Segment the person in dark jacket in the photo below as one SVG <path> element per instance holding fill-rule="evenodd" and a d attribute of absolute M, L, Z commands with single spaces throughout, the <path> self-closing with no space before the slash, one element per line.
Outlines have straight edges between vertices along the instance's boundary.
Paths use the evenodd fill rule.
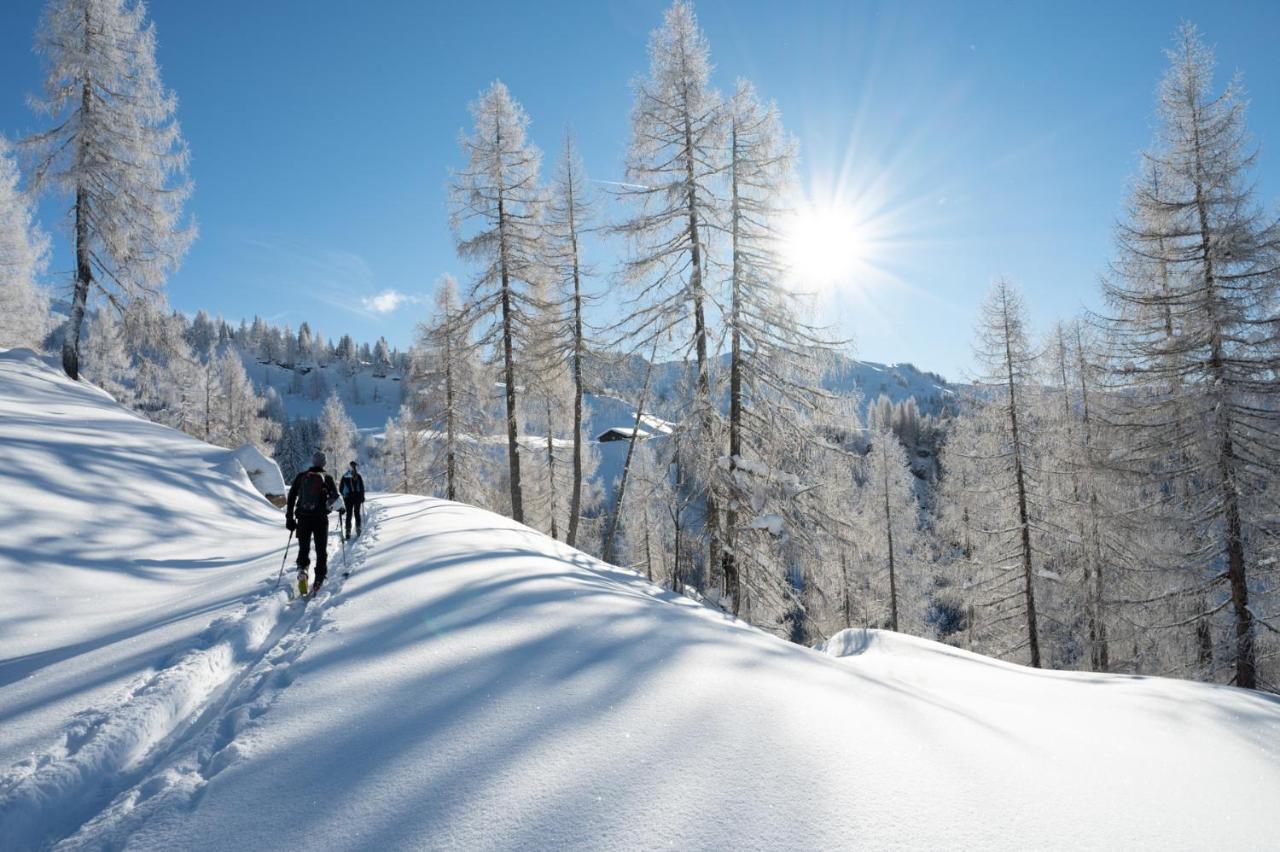
<path fill-rule="evenodd" d="M 286 528 L 297 531 L 299 550 L 297 562 L 300 594 L 307 594 L 306 570 L 310 562 L 310 545 L 314 537 L 316 556 L 314 592 L 321 587 L 327 575 L 327 552 L 328 516 L 339 496 L 332 477 L 324 470 L 326 459 L 323 451 L 313 454 L 312 466 L 295 477 L 288 493 L 286 511 Z"/>
<path fill-rule="evenodd" d="M 351 537 L 351 524 L 354 516 L 356 527 L 356 535 L 360 534 L 362 526 L 362 505 L 365 499 L 365 489 L 363 480 L 357 468 L 357 461 L 350 461 L 349 470 L 342 475 L 340 486 L 340 493 L 344 502 L 345 512 L 345 536 L 348 541 Z"/>

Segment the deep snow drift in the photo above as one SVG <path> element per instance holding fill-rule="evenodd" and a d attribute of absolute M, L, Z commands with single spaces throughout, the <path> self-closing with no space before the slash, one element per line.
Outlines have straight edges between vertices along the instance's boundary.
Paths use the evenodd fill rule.
<path fill-rule="evenodd" d="M 1275 842 L 1274 804 L 1280 797 L 1280 703 L 1271 696 L 1176 681 L 1034 671 L 894 634 L 845 632 L 817 652 L 785 643 L 487 512 L 428 498 L 376 496 L 364 537 L 346 555 L 352 573 L 305 606 L 271 590 L 284 542 L 279 517 L 240 475 L 221 474 L 224 452 L 142 421 L 28 356 L 0 356 L 0 493 L 5 494 L 0 529 L 0 580 L 8 591 L 0 635 L 0 846 L 84 849 L 710 848 L 1263 847 Z"/>

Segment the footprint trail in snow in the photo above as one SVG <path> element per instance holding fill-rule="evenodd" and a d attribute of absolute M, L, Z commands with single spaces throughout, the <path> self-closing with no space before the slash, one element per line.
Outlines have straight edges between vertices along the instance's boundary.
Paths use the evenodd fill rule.
<path fill-rule="evenodd" d="M 76 715 L 61 742 L 22 762 L 0 778 L 0 837 L 15 848 L 95 849 L 117 848 L 154 810 L 197 798 L 207 783 L 252 748 L 253 730 L 294 678 L 292 667 L 314 637 L 332 621 L 331 606 L 341 605 L 343 586 L 360 568 L 376 538 L 381 507 L 373 500 L 369 505 L 363 534 L 347 544 L 345 566 L 340 542 L 332 542 L 329 580 L 313 599 L 290 601 L 284 588 L 275 588 L 275 577 L 265 580 L 271 587 L 244 603 L 238 611 L 214 621 L 191 647 L 158 670 L 141 677 L 109 709 L 88 709 Z"/>

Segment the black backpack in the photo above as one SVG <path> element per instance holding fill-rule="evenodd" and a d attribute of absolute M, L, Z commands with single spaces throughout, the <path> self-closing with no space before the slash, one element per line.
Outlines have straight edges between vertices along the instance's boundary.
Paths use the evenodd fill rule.
<path fill-rule="evenodd" d="M 316 471 L 307 471 L 302 475 L 296 507 L 296 513 L 301 514 L 326 514 L 328 509 L 325 478 L 324 474 Z"/>

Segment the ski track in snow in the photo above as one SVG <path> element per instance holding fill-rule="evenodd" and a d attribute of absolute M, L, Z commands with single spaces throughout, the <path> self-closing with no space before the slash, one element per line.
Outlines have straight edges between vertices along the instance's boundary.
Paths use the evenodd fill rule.
<path fill-rule="evenodd" d="M 269 587 L 243 604 L 239 611 L 215 620 L 198 638 L 198 644 L 158 670 L 142 677 L 109 709 L 89 708 L 77 714 L 60 742 L 39 755 L 20 762 L 0 779 L 0 848 L 122 850 L 130 834 L 155 811 L 184 801 L 195 804 L 208 781 L 252 749 L 253 729 L 293 680 L 291 668 L 317 634 L 331 622 L 330 605 L 341 605 L 344 582 L 364 564 L 369 546 L 376 541 L 381 507 L 373 501 L 367 507 L 363 534 L 348 545 L 344 559 L 341 542 L 330 542 L 330 577 L 318 595 L 304 606 L 271 577 L 263 581 Z"/>

